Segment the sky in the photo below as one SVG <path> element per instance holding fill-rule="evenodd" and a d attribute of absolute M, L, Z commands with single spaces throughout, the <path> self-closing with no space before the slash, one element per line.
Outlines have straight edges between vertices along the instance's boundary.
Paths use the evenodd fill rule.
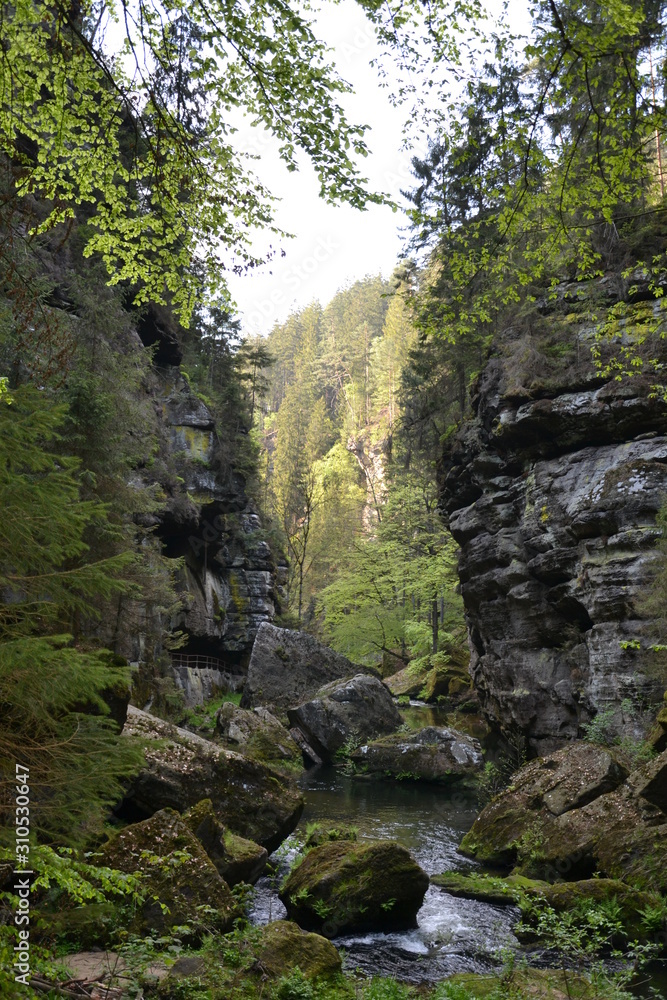
<path fill-rule="evenodd" d="M 319 198 L 319 183 L 306 162 L 298 173 L 289 173 L 276 154 L 277 145 L 267 133 L 247 126 L 236 137 L 242 148 L 261 156 L 253 168 L 272 193 L 282 199 L 276 208 L 276 226 L 294 235 L 292 239 L 280 240 L 263 235 L 256 240 L 255 248 L 263 252 L 270 244 L 276 253 L 270 262 L 242 276 L 229 275 L 229 287 L 246 335 L 266 334 L 276 322 L 283 322 L 289 314 L 317 299 L 325 305 L 342 286 L 370 274 L 390 275 L 401 251 L 400 229 L 406 225 L 405 215 L 386 206 L 370 206 L 364 213 L 349 206 L 330 206 Z M 365 139 L 372 152 L 360 165 L 373 190 L 382 190 L 405 205 L 399 191 L 411 187 L 411 155 L 401 149 L 405 111 L 391 107 L 387 91 L 381 88 L 376 71 L 368 64 L 377 51 L 372 28 L 354 0 L 344 0 L 340 5 L 331 7 L 318 17 L 318 32 L 334 50 L 333 59 L 341 76 L 353 85 L 355 92 L 342 100 L 351 121 L 372 126 Z"/>
<path fill-rule="evenodd" d="M 408 222 L 403 211 L 394 212 L 389 206 L 371 206 L 364 212 L 345 206 L 329 206 L 319 198 L 317 178 L 306 162 L 298 173 L 288 173 L 277 153 L 277 145 L 267 133 L 247 126 L 236 137 L 241 147 L 260 156 L 253 169 L 273 194 L 282 198 L 276 209 L 276 225 L 294 236 L 280 241 L 262 234 L 252 247 L 261 257 L 270 245 L 274 251 L 272 261 L 241 276 L 229 275 L 228 284 L 246 335 L 266 335 L 276 322 L 283 322 L 289 314 L 318 299 L 324 306 L 339 289 L 369 274 L 389 277 L 402 251 Z M 361 164 L 371 188 L 385 192 L 403 208 L 408 206 L 400 191 L 414 187 L 410 159 L 425 152 L 418 148 L 408 152 L 402 146 L 405 109 L 393 107 L 370 62 L 378 52 L 373 30 L 355 0 L 342 0 L 341 4 L 324 6 L 317 20 L 318 33 L 333 50 L 331 57 L 341 76 L 353 85 L 354 92 L 342 100 L 351 121 L 372 126 L 365 139 L 372 153 Z M 516 32 L 528 31 L 528 4 L 513 1 L 509 5 L 509 23 Z M 494 16 L 504 7 L 502 0 L 487 0 L 486 7 Z"/>

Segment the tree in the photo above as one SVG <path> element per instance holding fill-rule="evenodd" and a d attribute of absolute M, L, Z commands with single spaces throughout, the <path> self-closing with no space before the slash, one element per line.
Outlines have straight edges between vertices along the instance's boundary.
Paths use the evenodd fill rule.
<path fill-rule="evenodd" d="M 3 717 L 0 751 L 2 778 L 0 801 L 3 823 L 14 825 L 14 805 L 11 793 L 17 764 L 29 770 L 32 832 L 44 839 L 69 844 L 84 841 L 102 818 L 104 808 L 118 800 L 122 793 L 121 780 L 138 767 L 142 756 L 130 740 L 119 740 L 118 726 L 110 716 L 109 701 L 128 692 L 129 668 L 118 664 L 108 651 L 91 648 L 85 640 L 75 644 L 71 635 L 83 619 L 94 615 L 97 598 L 107 599 L 129 587 L 121 577 L 131 557 L 128 553 L 90 562 L 85 535 L 91 525 L 104 523 L 107 509 L 97 501 L 80 499 L 79 462 L 54 450 L 65 415 L 64 407 L 54 406 L 44 394 L 28 387 L 9 392 L 5 382 L 0 388 L 0 501 L 3 511 L 0 533 L 0 700 Z"/>
<path fill-rule="evenodd" d="M 660 150 L 667 117 L 659 92 L 664 83 L 664 67 L 653 59 L 665 41 L 662 2 L 592 4 L 567 0 L 535 0 L 531 7 L 534 33 L 521 54 L 508 32 L 495 42 L 498 64 L 482 66 L 479 81 L 468 89 L 476 97 L 461 109 L 460 102 L 445 101 L 435 120 L 431 156 L 416 166 L 418 183 L 413 220 L 417 242 L 432 248 L 419 323 L 425 334 L 468 344 L 476 337 L 483 352 L 498 326 L 563 280 L 590 279 L 616 267 L 626 275 L 644 270 L 657 294 L 665 272 L 663 183 Z M 638 344 L 651 331 L 661 334 L 662 316 L 647 316 L 633 322 Z M 621 374 L 629 374 L 644 364 L 632 349 L 620 364 Z M 599 334 L 605 331 L 604 320 L 597 319 Z M 656 220 L 653 235 L 646 222 Z M 619 316 L 614 311 L 610 331 Z"/>
<path fill-rule="evenodd" d="M 415 473 L 395 474 L 375 535 L 358 541 L 349 564 L 320 595 L 319 602 L 325 636 L 335 648 L 356 660 L 375 662 L 383 654 L 403 658 L 433 652 L 446 645 L 460 645 L 463 639 L 461 599 L 456 592 L 455 544 L 442 524 L 437 509 L 437 491 L 430 477 Z M 429 638 L 424 649 L 424 635 Z"/>
<path fill-rule="evenodd" d="M 326 45 L 316 37 L 306 13 L 286 3 L 176 3 L 153 5 L 141 0 L 118 7 L 109 0 L 76 5 L 19 0 L 2 8 L 3 48 L 0 63 L 0 146 L 7 183 L 30 217 L 27 242 L 78 215 L 87 217 L 85 255 L 100 254 L 113 282 L 130 284 L 137 302 L 173 302 L 186 326 L 198 294 L 224 292 L 224 272 L 257 264 L 248 244 L 252 228 L 272 225 L 271 196 L 249 170 L 249 158 L 234 148 L 233 137 L 240 110 L 279 139 L 281 156 L 290 170 L 298 169 L 302 151 L 317 171 L 322 197 L 360 207 L 385 199 L 368 191 L 355 159 L 366 155 L 365 127 L 349 124 L 339 98 L 349 89 L 328 63 Z M 105 27 L 116 25 L 110 36 L 123 39 L 116 52 L 108 49 Z M 29 198 L 48 203 L 47 211 L 34 213 Z"/>

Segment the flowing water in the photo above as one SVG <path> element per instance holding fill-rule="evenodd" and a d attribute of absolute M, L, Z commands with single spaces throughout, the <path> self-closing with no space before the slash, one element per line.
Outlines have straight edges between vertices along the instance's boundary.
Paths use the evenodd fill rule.
<path fill-rule="evenodd" d="M 358 827 L 358 839 L 392 839 L 405 846 L 429 875 L 475 866 L 457 853 L 457 846 L 480 809 L 472 794 L 422 783 L 373 782 L 350 778 L 334 768 L 318 768 L 308 771 L 301 780 L 307 804 L 298 830 L 304 830 L 309 822 L 320 821 L 333 825 L 342 822 Z M 501 907 L 455 898 L 434 886 L 429 887 L 414 930 L 386 934 L 369 933 L 338 937 L 334 943 L 344 952 L 346 969 L 359 969 L 364 975 L 392 975 L 409 982 L 433 981 L 460 971 L 487 971 L 501 963 L 500 950 L 519 947 L 511 929 L 519 914 L 514 907 Z M 262 923 L 284 917 L 286 911 L 276 896 L 279 883 L 298 853 L 298 832 L 273 855 L 278 864 L 276 874 L 257 883 L 252 915 L 253 922 Z M 443 720 L 437 709 L 415 709 L 407 724 L 442 724 Z"/>
<path fill-rule="evenodd" d="M 344 823 L 357 827 L 359 839 L 393 839 L 408 849 L 429 876 L 453 869 L 464 870 L 478 867 L 457 852 L 457 845 L 472 824 L 481 807 L 471 792 L 412 782 L 379 782 L 348 778 L 339 769 L 321 767 L 306 772 L 300 780 L 307 803 L 296 833 L 272 856 L 275 872 L 257 883 L 251 914 L 252 921 L 261 924 L 287 916 L 277 894 L 280 883 L 299 853 L 306 825 L 317 820 L 329 825 Z M 520 914 L 515 907 L 502 907 L 456 898 L 435 886 L 430 886 L 418 915 L 417 929 L 392 933 L 364 933 L 338 937 L 333 943 L 342 951 L 346 970 L 357 970 L 365 976 L 390 975 L 409 983 L 432 982 L 461 971 L 486 972 L 499 968 L 508 949 L 526 953 L 511 931 Z M 416 727 L 447 724 L 441 709 L 415 706 L 403 713 L 407 724 Z M 653 971 L 652 982 L 658 996 L 667 997 L 667 975 L 662 967 Z M 535 952 L 528 959 L 535 964 L 550 964 L 548 955 Z M 472 735 L 482 735 L 474 719 L 466 720 Z M 657 996 L 646 987 L 635 992 L 638 997 Z"/>

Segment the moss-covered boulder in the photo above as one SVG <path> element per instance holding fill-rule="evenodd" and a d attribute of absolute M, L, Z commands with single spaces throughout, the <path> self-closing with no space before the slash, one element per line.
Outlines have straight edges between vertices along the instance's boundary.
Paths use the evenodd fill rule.
<path fill-rule="evenodd" d="M 341 959 L 338 952 L 328 939 L 320 935 L 302 930 L 297 924 L 290 921 L 275 921 L 262 928 L 260 937 L 256 947 L 258 966 L 271 978 L 279 978 L 297 968 L 309 979 L 328 978 L 341 972 Z"/>
<path fill-rule="evenodd" d="M 643 941 L 653 936 L 655 930 L 645 915 L 651 910 L 658 912 L 662 907 L 659 894 L 637 890 L 617 879 L 597 878 L 570 882 L 562 882 L 546 886 L 537 893 L 532 893 L 532 900 L 525 896 L 520 904 L 524 923 L 530 924 L 536 922 L 542 904 L 550 907 L 557 913 L 579 913 L 584 917 L 590 913 L 591 909 L 597 907 L 618 922 L 619 930 L 614 935 L 615 940 L 623 939 Z"/>
<path fill-rule="evenodd" d="M 635 795 L 655 806 L 667 815 L 667 749 L 654 759 L 648 762 L 631 774 L 627 782 L 628 786 Z"/>
<path fill-rule="evenodd" d="M 474 774 L 481 770 L 483 763 L 482 749 L 478 741 L 470 736 L 447 727 L 440 728 L 431 726 L 412 733 L 399 733 L 386 736 L 357 748 L 350 757 L 358 773 L 368 776 L 404 780 L 450 783 Z"/>
<path fill-rule="evenodd" d="M 607 877 L 629 881 L 663 892 L 667 892 L 667 816 L 656 804 L 662 770 L 661 759 L 643 765 L 625 780 L 625 772 L 603 748 L 583 743 L 574 743 L 547 757 L 533 761 L 517 772 L 511 785 L 485 808 L 461 842 L 460 851 L 491 866 L 521 867 L 522 873 L 554 881 L 561 878 L 585 879 L 597 872 Z"/>
<path fill-rule="evenodd" d="M 486 864 L 510 867 L 532 852 L 538 859 L 556 861 L 564 856 L 561 850 L 544 852 L 545 838 L 549 838 L 565 824 L 560 820 L 621 785 L 628 773 L 603 748 L 581 741 L 570 745 L 544 758 L 539 758 L 522 767 L 513 777 L 511 785 L 487 805 L 461 842 L 460 851 Z"/>
<path fill-rule="evenodd" d="M 263 707 L 247 710 L 228 702 L 223 704 L 216 714 L 216 733 L 224 744 L 252 758 L 281 770 L 285 768 L 299 770 L 303 767 L 301 750 L 288 731 L 276 717 Z"/>
<path fill-rule="evenodd" d="M 480 901 L 496 905 L 519 905 L 527 897 L 532 898 L 548 889 L 551 885 L 545 881 L 532 879 L 519 875 L 511 875 L 503 877 L 477 872 L 461 872 L 452 871 L 430 877 L 432 883 L 455 897 Z"/>
<path fill-rule="evenodd" d="M 424 686 L 430 668 L 420 660 L 412 662 L 397 672 L 386 678 L 384 682 L 394 697 L 401 698 L 417 698 Z"/>
<path fill-rule="evenodd" d="M 537 937 L 533 930 L 526 931 L 525 927 L 532 928 L 537 926 L 539 915 L 547 906 L 559 913 L 580 914 L 584 923 L 592 908 L 598 908 L 618 923 L 619 930 L 613 936 L 619 944 L 622 939 L 642 941 L 653 935 L 656 929 L 649 917 L 652 910 L 655 914 L 654 923 L 663 908 L 658 893 L 643 892 L 616 879 L 599 878 L 551 884 L 543 880 L 531 879 L 515 873 L 505 877 L 478 872 L 447 872 L 431 878 L 430 882 L 454 896 L 499 905 L 517 905 L 521 911 L 525 930 L 515 932 L 521 937 L 533 940 Z"/>
<path fill-rule="evenodd" d="M 148 817 L 160 809 L 171 808 L 183 812 L 204 799 L 210 799 L 215 814 L 226 830 L 260 844 L 271 853 L 296 828 L 305 801 L 292 780 L 264 764 L 219 746 L 208 740 L 130 707 L 125 732 L 142 740 L 146 747 L 146 766 L 130 785 L 120 809 L 127 814 Z"/>
<path fill-rule="evenodd" d="M 657 714 L 655 725 L 650 735 L 650 741 L 653 747 L 656 751 L 661 752 L 667 749 L 667 703 L 665 703 Z M 665 697 L 667 698 L 667 692 Z"/>
<path fill-rule="evenodd" d="M 483 1000 L 487 997 L 494 1000 L 500 996 L 506 996 L 523 1000 L 581 1000 L 590 1000 L 601 995 L 583 975 L 576 973 L 571 970 L 523 968 L 517 968 L 509 974 L 500 972 L 496 975 L 488 973 L 460 973 L 451 977 L 446 981 L 451 984 L 453 996 L 458 996 L 454 990 L 458 988 L 458 995 L 473 1000 Z"/>
<path fill-rule="evenodd" d="M 358 838 L 358 832 L 357 828 L 345 823 L 338 823 L 334 825 L 319 822 L 310 824 L 306 827 L 306 838 L 305 845 L 307 849 L 315 848 L 325 843 L 339 840 L 356 842 Z"/>
<path fill-rule="evenodd" d="M 210 799 L 205 799 L 182 815 L 184 821 L 200 842 L 219 873 L 230 887 L 242 882 L 254 884 L 264 871 L 268 858 L 267 850 L 256 843 L 225 830 L 215 814 Z"/>
<path fill-rule="evenodd" d="M 359 930 L 386 931 L 416 927 L 416 919 L 429 883 L 428 877 L 405 849 L 392 841 L 352 843 L 346 840 L 325 843 L 309 852 L 298 866 L 289 874 L 280 891 L 280 897 L 287 909 L 289 917 L 306 929 L 315 930 L 330 938 L 346 932 Z"/>
<path fill-rule="evenodd" d="M 385 683 L 395 697 L 405 696 L 433 703 L 446 699 L 456 704 L 471 694 L 471 679 L 468 668 L 469 653 L 453 646 L 449 651 L 443 651 L 413 661 L 404 668 L 386 679 Z"/>
<path fill-rule="evenodd" d="M 199 841 L 179 815 L 174 810 L 164 809 L 145 821 L 126 827 L 101 848 L 97 858 L 99 864 L 129 873 L 140 872 L 145 881 L 147 896 L 139 921 L 142 929 L 163 931 L 174 926 L 188 925 L 195 938 L 211 927 L 221 932 L 229 931 L 240 912 L 227 884 L 221 877 Z"/>

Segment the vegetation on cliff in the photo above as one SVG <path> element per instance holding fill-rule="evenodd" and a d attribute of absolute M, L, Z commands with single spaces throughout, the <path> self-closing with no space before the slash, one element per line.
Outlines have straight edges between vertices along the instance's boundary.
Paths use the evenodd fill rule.
<path fill-rule="evenodd" d="M 663 148 L 665 114 L 664 3 L 533 2 L 533 36 L 524 48 L 506 32 L 487 36 L 477 3 L 359 2 L 409 81 L 396 97 L 415 100 L 431 139 L 428 155 L 414 164 L 418 187 L 412 192 L 413 262 L 401 264 L 390 281 L 366 276 L 323 307 L 313 303 L 274 329 L 266 343 L 243 341 L 224 288 L 225 271 L 256 264 L 248 239 L 253 226 L 272 227 L 271 199 L 233 143 L 237 115 L 245 111 L 275 136 L 290 170 L 304 153 L 316 169 L 323 197 L 359 207 L 386 199 L 367 188 L 356 159 L 366 154 L 365 128 L 348 123 L 343 107 L 346 86 L 335 73 L 304 9 L 297 5 L 204 3 L 47 5 L 20 0 L 4 8 L 0 79 L 0 679 L 3 842 L 13 839 L 17 764 L 30 779 L 35 911 L 33 965 L 42 991 L 67 974 L 53 965 L 55 951 L 109 942 L 122 951 L 136 989 L 166 998 L 264 995 L 272 1000 L 405 1000 L 413 991 L 393 981 L 342 980 L 332 948 L 293 929 L 222 933 L 242 906 L 243 888 L 233 897 L 194 832 L 174 814 L 134 824 L 114 842 L 133 845 L 129 861 L 108 844 L 99 852 L 118 868 L 96 864 L 110 807 L 121 800 L 147 741 L 121 737 L 131 678 L 125 655 L 133 642 L 152 663 L 172 647 L 182 551 L 168 553 L 159 538 L 161 520 L 208 525 L 166 443 L 164 387 L 176 380 L 206 412 L 214 458 L 194 447 L 183 463 L 252 486 L 273 522 L 273 540 L 289 554 L 288 602 L 282 623 L 309 627 L 350 657 L 396 671 L 410 658 L 436 674 L 450 657 L 460 669 L 466 641 L 452 539 L 439 516 L 436 466 L 443 446 L 471 412 L 470 392 L 492 351 L 499 356 L 506 394 L 531 401 L 558 386 L 642 377 L 646 394 L 663 392 L 665 247 Z M 283 777 L 249 758 L 224 753 L 159 728 L 142 783 L 125 796 L 128 810 L 154 812 L 155 788 L 181 808 L 211 797 L 218 849 L 224 821 L 274 847 L 297 820 L 302 801 Z M 592 941 L 555 911 L 534 917 L 565 967 L 575 955 L 582 974 L 556 977 L 510 968 L 492 984 L 463 980 L 433 987 L 433 1000 L 566 992 L 571 996 L 625 996 L 626 980 L 582 968 L 615 942 L 614 892 L 610 889 Z M 663 771 L 646 777 L 654 824 L 645 832 L 628 806 L 638 862 L 620 873 L 651 884 L 641 928 L 664 929 L 664 902 L 655 895 Z M 0 987 L 19 994 L 13 974 L 13 856 L 0 856 Z M 516 828 L 492 857 L 540 863 L 546 849 Z M 616 877 L 618 843 L 609 843 L 609 815 L 596 806 L 599 860 Z M 463 23 L 476 24 L 477 71 L 464 80 L 458 41 Z M 158 954 L 166 967 L 184 946 L 192 951 L 162 984 L 144 976 Z M 658 558 L 654 592 L 644 609 L 660 623 L 664 575 Z M 280 810 L 283 795 L 291 806 L 286 822 L 266 831 L 267 801 Z M 151 853 L 149 843 L 161 821 L 174 828 L 173 844 Z M 319 855 L 364 854 L 365 846 L 324 844 Z M 435 112 L 419 91 L 424 70 L 439 97 Z M 124 39 L 115 54 L 104 39 L 111 23 Z M 203 784 L 206 758 L 223 803 Z M 209 881 L 196 889 L 187 883 L 194 863 Z M 293 965 L 297 947 L 313 959 L 308 969 Z M 269 791 L 259 796 L 250 779 L 261 773 Z M 380 908 L 393 906 L 390 887 L 384 886 Z M 138 933 L 137 909 L 152 922 Z M 205 895 L 215 886 L 217 915 Z"/>

